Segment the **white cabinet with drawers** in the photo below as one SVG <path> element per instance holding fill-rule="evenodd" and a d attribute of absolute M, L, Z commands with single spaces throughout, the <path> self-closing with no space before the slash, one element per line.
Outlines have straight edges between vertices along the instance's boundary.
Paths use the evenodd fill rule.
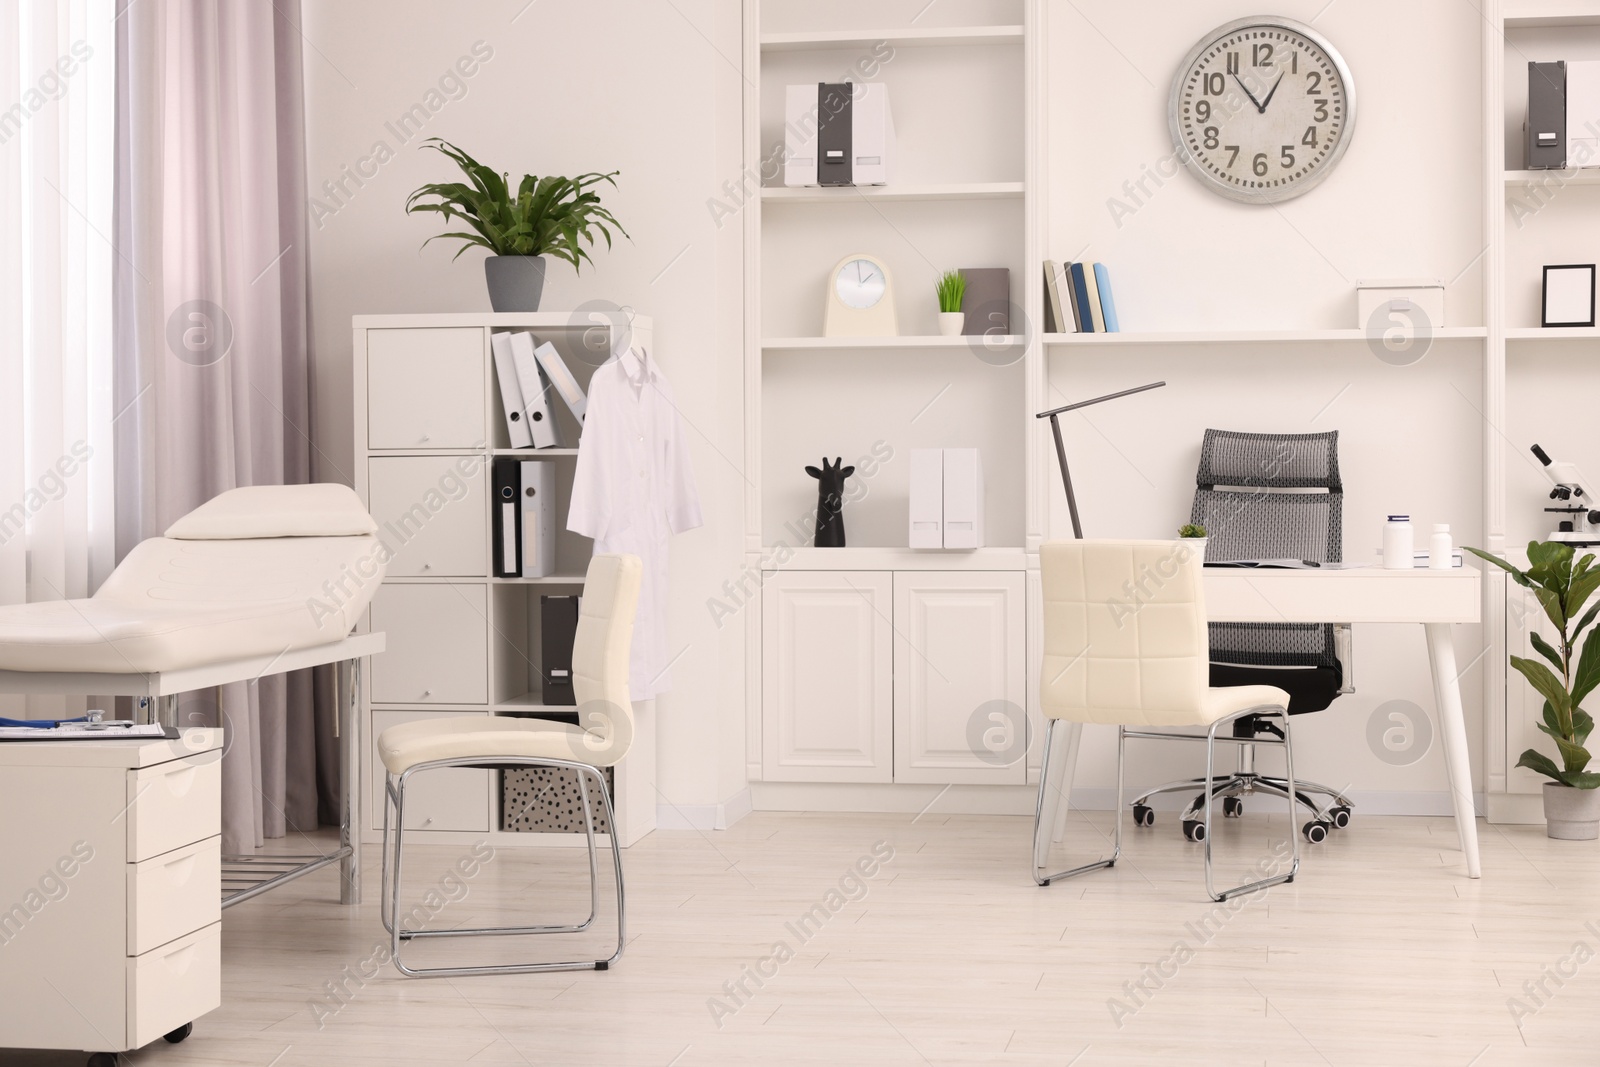
<path fill-rule="evenodd" d="M 0 746 L 0 811 L 8 812 L 0 843 L 0 1047 L 118 1052 L 135 1049 L 181 1029 L 221 1004 L 220 730 L 191 729 L 178 741 L 38 742 Z"/>
<path fill-rule="evenodd" d="M 573 710 L 543 704 L 539 670 L 541 595 L 580 595 L 592 543 L 564 528 L 581 427 L 552 392 L 552 411 L 567 447 L 541 450 L 511 448 L 492 358 L 491 336 L 497 331 L 526 329 L 554 345 L 582 387 L 611 351 L 613 326 L 563 312 L 526 314 L 357 315 L 353 323 L 355 488 L 380 526 L 378 535 L 390 553 L 385 580 L 369 609 L 368 628 L 387 632 L 388 652 L 370 662 L 363 722 L 367 737 L 362 768 L 363 825 L 367 841 L 376 840 L 383 823 L 384 773 L 374 741 L 386 726 L 427 717 L 454 715 L 560 716 Z M 556 574 L 538 578 L 502 578 L 494 576 L 492 489 L 495 461 L 538 460 L 555 468 Z M 487 834 L 494 845 L 582 844 L 582 835 L 503 831 L 501 772 L 462 768 L 422 775 L 408 793 L 407 826 L 438 841 L 476 842 Z M 628 845 L 654 828 L 657 798 L 653 722 L 639 722 L 633 748 L 615 774 L 618 834 Z M 634 344 L 652 344 L 650 319 L 636 314 L 625 322 Z"/>
<path fill-rule="evenodd" d="M 1025 577 L 1022 571 L 946 571 L 797 570 L 768 573 L 762 587 L 762 779 L 770 782 L 1020 785 L 1026 783 L 1026 630 Z"/>

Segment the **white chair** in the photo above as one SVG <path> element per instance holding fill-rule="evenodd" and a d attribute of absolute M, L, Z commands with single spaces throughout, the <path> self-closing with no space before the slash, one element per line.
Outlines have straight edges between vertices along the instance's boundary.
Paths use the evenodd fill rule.
<path fill-rule="evenodd" d="M 1045 543 L 1040 550 L 1044 626 L 1040 703 L 1047 725 L 1034 832 L 1034 879 L 1039 885 L 1115 864 L 1121 850 L 1124 758 L 1127 738 L 1175 739 L 1205 742 L 1207 755 L 1203 819 L 1189 837 L 1203 844 L 1206 886 L 1211 899 L 1220 900 L 1293 880 L 1299 861 L 1298 835 L 1289 827 L 1293 858 L 1287 872 L 1218 892 L 1213 881 L 1211 818 L 1216 742 L 1283 745 L 1290 795 L 1294 781 L 1287 692 L 1268 685 L 1210 688 L 1207 616 L 1204 609 L 1201 553 L 1182 541 L 1073 540 Z M 1076 733 L 1083 722 L 1118 726 L 1117 794 L 1113 851 L 1109 858 L 1047 875 L 1045 866 L 1056 820 L 1046 810 L 1064 812 L 1076 753 Z M 1284 733 L 1281 742 L 1262 738 L 1236 739 L 1217 730 L 1245 714 L 1280 719 Z M 1052 745 L 1060 731 L 1067 731 L 1067 758 L 1052 760 Z M 1205 734 L 1152 730 L 1147 727 L 1205 728 Z M 1066 782 L 1052 784 L 1052 773 Z"/>
<path fill-rule="evenodd" d="M 625 905 L 622 862 L 614 812 L 601 768 L 615 766 L 628 751 L 635 733 L 628 686 L 630 645 L 642 571 L 641 560 L 634 555 L 595 555 L 588 568 L 572 660 L 579 724 L 502 716 L 457 716 L 409 722 L 383 731 L 377 749 L 386 769 L 382 914 L 396 968 L 410 977 L 446 977 L 586 969 L 605 970 L 622 955 L 625 937 Z M 402 926 L 400 912 L 404 807 L 407 784 L 418 774 L 449 767 L 533 767 L 577 772 L 587 838 L 591 894 L 589 917 L 581 923 L 442 930 L 408 929 Z M 414 968 L 402 962 L 402 943 L 422 938 L 577 933 L 589 929 L 598 913 L 598 880 L 594 819 L 588 789 L 593 782 L 611 834 L 617 895 L 617 940 L 615 952 L 607 959 L 544 963 Z M 393 849 L 388 846 L 393 811 Z"/>

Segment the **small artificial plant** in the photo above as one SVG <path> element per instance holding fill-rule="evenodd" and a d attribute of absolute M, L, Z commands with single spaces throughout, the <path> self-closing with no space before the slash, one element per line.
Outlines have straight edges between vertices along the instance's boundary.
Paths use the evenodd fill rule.
<path fill-rule="evenodd" d="M 429 211 L 464 220 L 473 232 L 448 232 L 428 239 L 457 238 L 464 242 L 456 257 L 477 244 L 500 256 L 552 256 L 569 262 L 578 270 L 585 259 L 593 262 L 583 242 L 593 245 L 597 231 L 611 248 L 613 227 L 625 237 L 629 236 L 591 188 L 605 181 L 615 187 L 616 172 L 582 174 L 574 178 L 524 175 L 513 193 L 508 176 L 479 163 L 461 149 L 439 138 L 429 138 L 422 144 L 453 159 L 471 183 L 429 183 L 410 194 L 405 207 L 408 213 Z"/>
<path fill-rule="evenodd" d="M 1179 527 L 1178 533 L 1180 538 L 1188 539 L 1195 538 L 1205 538 L 1207 534 L 1205 526 L 1197 524 L 1185 524 Z"/>
<path fill-rule="evenodd" d="M 1574 654 L 1580 638 L 1600 614 L 1600 601 L 1583 611 L 1584 605 L 1600 586 L 1600 567 L 1595 567 L 1595 554 L 1587 553 L 1575 564 L 1573 546 L 1558 542 L 1530 542 L 1527 550 L 1529 566 L 1526 572 L 1476 547 L 1466 550 L 1507 571 L 1517 584 L 1531 591 L 1560 635 L 1556 646 L 1535 632 L 1530 632 L 1530 641 L 1544 661 L 1512 655 L 1508 660 L 1544 698 L 1543 721 L 1537 726 L 1554 740 L 1562 762 L 1560 766 L 1534 748 L 1523 752 L 1517 764 L 1578 790 L 1600 788 L 1600 773 L 1585 770 L 1592 757 L 1584 746 L 1594 727 L 1594 720 L 1580 705 L 1600 682 L 1600 643 L 1594 639 L 1599 631 L 1591 631 L 1575 659 Z"/>
<path fill-rule="evenodd" d="M 960 313 L 966 286 L 965 276 L 958 270 L 948 270 L 941 274 L 936 284 L 936 290 L 941 313 Z"/>

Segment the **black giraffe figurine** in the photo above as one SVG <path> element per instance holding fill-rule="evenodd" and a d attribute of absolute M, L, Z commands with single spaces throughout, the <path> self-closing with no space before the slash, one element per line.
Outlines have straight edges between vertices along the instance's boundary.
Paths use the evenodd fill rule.
<path fill-rule="evenodd" d="M 819 494 L 814 541 L 815 547 L 846 547 L 845 527 L 842 514 L 844 483 L 856 468 L 842 466 L 842 457 L 836 458 L 831 467 L 825 456 L 822 469 L 809 465 L 804 470 L 819 481 Z"/>

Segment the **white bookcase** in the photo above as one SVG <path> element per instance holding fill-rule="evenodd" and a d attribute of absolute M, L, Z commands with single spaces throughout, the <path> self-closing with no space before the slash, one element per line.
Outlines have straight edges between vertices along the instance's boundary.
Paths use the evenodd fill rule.
<path fill-rule="evenodd" d="M 364 837 L 379 839 L 383 815 L 383 773 L 374 742 L 384 728 L 420 718 L 453 715 L 564 716 L 576 709 L 544 704 L 540 686 L 538 612 L 541 594 L 581 594 L 592 542 L 564 529 L 580 428 L 556 397 L 551 400 L 566 448 L 511 449 L 490 348 L 493 332 L 525 329 L 554 344 L 585 389 L 595 367 L 609 358 L 616 329 L 630 329 L 634 343 L 650 346 L 652 323 L 642 315 L 625 322 L 583 318 L 563 311 L 528 314 L 361 315 L 353 318 L 355 488 L 381 527 L 379 536 L 394 554 L 369 612 L 369 626 L 388 633 L 388 651 L 370 664 L 362 711 L 368 744 L 361 772 Z M 536 578 L 497 578 L 492 575 L 491 465 L 498 455 L 535 459 L 557 465 L 557 574 Z M 407 825 L 442 841 L 488 839 L 498 845 L 582 845 L 582 834 L 502 831 L 500 772 L 459 768 L 422 777 L 407 804 Z M 655 828 L 655 729 L 644 713 L 632 749 L 615 771 L 615 803 L 621 841 L 629 845 Z"/>
<path fill-rule="evenodd" d="M 1113 191 L 1083 179 L 1094 167 L 1095 108 L 1065 116 L 1084 127 L 1083 157 L 1048 143 L 1051 114 L 1081 87 L 1046 54 L 1063 43 L 1048 19 L 1083 26 L 1085 17 L 1036 0 L 980 0 L 955 6 L 885 0 L 868 12 L 840 0 L 744 0 L 745 159 L 764 187 L 741 206 L 745 258 L 747 465 L 753 485 L 745 515 L 746 566 L 763 574 L 761 611 L 747 611 L 747 766 L 758 807 L 812 804 L 903 806 L 906 801 L 839 785 L 957 784 L 947 809 L 1020 810 L 1022 791 L 1001 802 L 958 787 L 998 779 L 938 765 L 925 752 L 935 710 L 916 696 L 927 684 L 893 649 L 903 636 L 901 585 L 978 572 L 984 581 L 1015 571 L 1024 583 L 1022 674 L 1002 650 L 972 647 L 956 662 L 952 692 L 982 687 L 1033 694 L 1037 655 L 1037 557 L 1059 488 L 1046 433 L 1031 414 L 1080 395 L 1074 369 L 1126 361 L 1129 385 L 1160 376 L 1139 371 L 1180 358 L 1211 362 L 1221 353 L 1282 351 L 1285 362 L 1366 359 L 1371 340 L 1362 329 L 1262 324 L 1087 335 L 1043 333 L 1042 269 L 1055 195 L 1067 219 L 1074 203 Z M 1600 3 L 1595 0 L 1486 0 L 1481 6 L 1482 99 L 1459 104 L 1482 135 L 1482 196 L 1467 203 L 1461 227 L 1483 230 L 1481 309 L 1432 332 L 1437 357 L 1481 369 L 1483 545 L 1502 553 L 1540 535 L 1541 483 L 1524 465 L 1529 443 L 1599 469 L 1589 419 L 1550 417 L 1555 396 L 1594 395 L 1600 387 L 1600 329 L 1539 329 L 1539 265 L 1594 261 L 1600 244 L 1600 169 L 1556 173 L 1525 171 L 1520 136 L 1528 60 L 1600 58 Z M 991 548 L 975 554 L 912 552 L 904 547 L 904 472 L 864 479 L 865 496 L 844 508 L 850 549 L 801 548 L 791 531 L 815 501 L 799 466 L 822 455 L 863 456 L 880 436 L 904 447 L 975 446 L 984 452 Z M 894 186 L 862 189 L 788 189 L 764 163 L 782 140 L 782 86 L 844 79 L 887 81 L 902 153 Z M 1526 611 L 1507 605 L 1506 582 L 1488 570 L 1484 587 L 1482 786 L 1491 820 L 1539 821 L 1538 778 L 1513 766 L 1521 750 L 1540 741 L 1520 676 L 1506 672 L 1505 653 L 1525 648 Z M 935 272 L 950 267 L 1008 265 L 1021 320 L 1000 352 L 977 352 L 963 340 L 933 336 Z M 849 251 L 878 255 L 895 273 L 902 337 L 857 339 L 821 338 L 821 289 L 828 267 Z M 805 677 L 848 649 L 846 680 L 820 689 Z M 848 73 L 859 58 L 894 52 L 875 75 Z M 1537 207 L 1531 216 L 1513 207 L 1519 197 Z M 819 693 L 843 703 L 823 710 Z"/>
<path fill-rule="evenodd" d="M 939 786 L 1023 786 L 1029 772 L 1022 762 L 1003 767 L 974 754 L 968 741 L 974 716 L 995 700 L 1029 706 L 1029 563 L 1042 532 L 1033 482 L 1041 469 L 1027 426 L 1044 397 L 1038 289 L 1040 71 L 1037 14 L 1025 0 L 986 0 L 958 5 L 880 4 L 869 13 L 837 1 L 745 0 L 745 158 L 758 168 L 782 141 L 784 85 L 847 80 L 888 82 L 898 137 L 895 184 L 882 188 L 785 188 L 770 170 L 743 209 L 746 273 L 746 468 L 753 473 L 744 529 L 747 569 L 762 574 L 760 609 L 747 612 L 747 768 L 759 806 L 906 802 Z M 987 548 L 972 552 L 914 552 L 906 547 L 909 452 L 911 447 L 977 447 L 985 464 Z M 892 273 L 901 337 L 822 337 L 823 280 L 830 265 L 852 251 L 883 258 Z M 1013 305 L 1010 336 L 982 338 L 938 336 L 933 285 L 940 270 L 969 267 L 1008 267 Z M 856 464 L 856 493 L 844 509 L 848 548 L 812 549 L 807 519 L 816 503 L 816 484 L 802 470 L 825 455 Z M 878 73 L 861 73 L 870 56 L 882 61 Z M 885 802 L 883 788 L 904 795 Z"/>

